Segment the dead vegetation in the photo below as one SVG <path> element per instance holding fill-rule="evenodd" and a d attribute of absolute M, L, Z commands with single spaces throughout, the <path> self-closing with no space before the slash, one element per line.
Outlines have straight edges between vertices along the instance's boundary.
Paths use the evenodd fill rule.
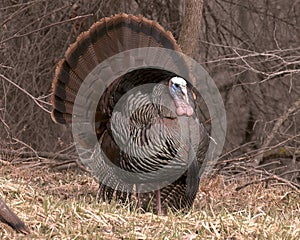
<path fill-rule="evenodd" d="M 16 234 L 9 226 L 1 224 L 0 239 L 137 239 L 285 239 L 298 239 L 300 235 L 300 195 L 288 187 L 275 181 L 271 181 L 267 184 L 263 182 L 259 182 L 246 187 L 239 191 L 235 191 L 237 187 L 252 179 L 245 177 L 239 181 L 235 180 L 228 180 L 220 175 L 203 181 L 195 204 L 192 210 L 186 215 L 170 213 L 166 216 L 158 216 L 151 213 L 145 213 L 116 203 L 108 204 L 96 202 L 97 183 L 87 174 L 83 172 L 69 171 L 58 172 L 47 169 L 26 169 L 20 166 L 8 163 L 0 165 L 0 186 L 2 190 L 0 197 L 6 200 L 17 214 L 31 229 L 30 235 L 24 236 Z"/>

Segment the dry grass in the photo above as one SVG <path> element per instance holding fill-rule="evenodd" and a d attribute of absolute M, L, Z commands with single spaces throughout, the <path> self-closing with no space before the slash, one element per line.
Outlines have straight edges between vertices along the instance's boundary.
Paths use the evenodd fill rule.
<path fill-rule="evenodd" d="M 239 183 L 233 181 L 225 184 L 222 177 L 218 177 L 212 180 L 208 180 L 202 184 L 200 193 L 192 211 L 186 215 L 169 213 L 168 216 L 159 216 L 148 213 L 141 213 L 137 211 L 130 211 L 129 206 L 121 206 L 116 203 L 108 204 L 96 202 L 97 183 L 86 174 L 73 172 L 52 172 L 48 170 L 38 170 L 24 169 L 3 161 L 0 165 L 0 194 L 19 216 L 31 228 L 31 234 L 27 236 L 14 233 L 12 229 L 4 224 L 0 224 L 0 239 L 300 239 L 300 197 L 289 189 L 281 185 L 271 184 L 267 187 L 262 184 L 252 185 L 238 192 L 234 190 Z"/>

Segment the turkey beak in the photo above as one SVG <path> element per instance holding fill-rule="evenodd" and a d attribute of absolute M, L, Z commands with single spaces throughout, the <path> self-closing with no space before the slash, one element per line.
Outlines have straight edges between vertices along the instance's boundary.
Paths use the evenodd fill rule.
<path fill-rule="evenodd" d="M 188 104 L 189 104 L 187 90 L 186 86 L 181 86 L 180 90 L 181 88 L 181 91 L 183 100 Z"/>

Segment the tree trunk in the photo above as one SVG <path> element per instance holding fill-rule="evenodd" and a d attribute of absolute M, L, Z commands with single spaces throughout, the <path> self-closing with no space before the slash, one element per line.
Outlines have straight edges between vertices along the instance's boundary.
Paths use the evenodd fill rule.
<path fill-rule="evenodd" d="M 187 55 L 191 57 L 195 57 L 197 46 L 201 28 L 201 24 L 203 5 L 203 0 L 185 0 L 185 5 L 184 16 L 181 30 L 179 36 L 179 43 L 183 52 Z"/>

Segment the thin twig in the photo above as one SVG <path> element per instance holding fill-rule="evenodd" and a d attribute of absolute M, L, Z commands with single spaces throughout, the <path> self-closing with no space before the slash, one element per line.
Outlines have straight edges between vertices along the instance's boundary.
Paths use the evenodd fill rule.
<path fill-rule="evenodd" d="M 260 149 L 256 158 L 257 163 L 259 163 L 262 159 L 266 148 L 268 148 L 268 147 L 275 136 L 278 132 L 283 123 L 286 121 L 289 116 L 300 109 L 300 99 L 299 97 L 291 106 L 291 107 L 284 112 L 281 117 L 279 117 L 275 123 L 273 128 L 264 141 Z"/>
<path fill-rule="evenodd" d="M 267 175 L 268 176 L 259 179 L 248 182 L 236 188 L 236 191 L 238 191 L 250 185 L 266 181 L 271 180 L 276 180 L 285 184 L 290 187 L 298 193 L 300 194 L 300 185 L 296 183 L 290 181 L 277 175 L 271 173 L 265 170 L 260 170 L 252 168 L 253 169 L 248 169 L 246 170 L 265 175 Z"/>
<path fill-rule="evenodd" d="M 2 44 L 6 42 L 15 38 L 23 37 L 42 30 L 49 28 L 66 23 L 78 20 L 84 18 L 90 17 L 94 15 L 92 14 L 87 14 L 85 15 L 77 16 L 73 18 L 72 18 L 62 21 L 50 24 L 46 26 L 31 31 L 23 34 L 15 34 L 12 36 L 0 42 L 0 44 Z"/>
<path fill-rule="evenodd" d="M 45 102 L 40 100 L 38 100 L 40 99 L 35 97 L 23 88 L 2 74 L 0 74 L 0 78 L 1 78 L 8 82 L 17 88 L 31 98 L 42 110 L 50 114 L 52 112 L 50 111 L 41 105 L 40 102 L 43 103 Z"/>
<path fill-rule="evenodd" d="M 33 157 L 51 159 L 62 160 L 66 160 L 77 159 L 78 157 L 78 156 L 66 154 L 60 154 L 48 152 L 36 152 L 38 151 L 30 152 L 19 151 L 8 149 L 0 149 L 0 153 L 2 153 L 17 156 L 21 158 L 31 158 Z"/>

